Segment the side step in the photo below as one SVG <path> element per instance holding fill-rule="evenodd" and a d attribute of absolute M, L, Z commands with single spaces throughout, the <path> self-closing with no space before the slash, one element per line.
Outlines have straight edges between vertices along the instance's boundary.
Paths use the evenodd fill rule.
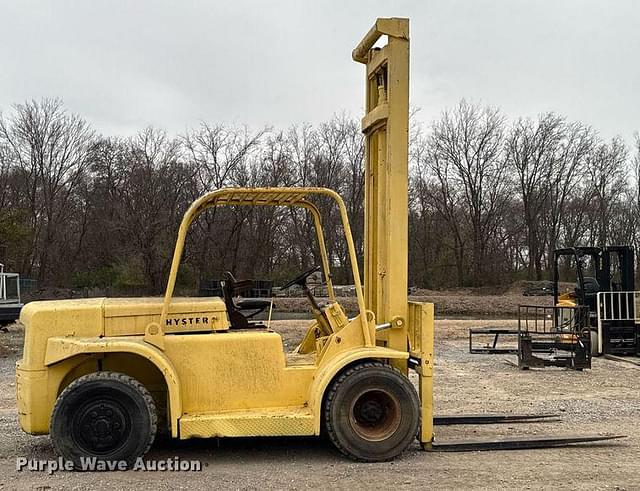
<path fill-rule="evenodd" d="M 433 424 L 442 426 L 449 425 L 478 424 L 494 424 L 518 422 L 524 423 L 543 422 L 548 422 L 560 420 L 560 414 L 545 413 L 547 414 L 470 414 L 434 416 L 433 420 Z"/>
<path fill-rule="evenodd" d="M 599 442 L 613 440 L 627 437 L 622 435 L 611 435 L 607 436 L 597 435 L 585 435 L 579 436 L 546 436 L 524 437 L 499 439 L 481 440 L 458 440 L 452 441 L 432 442 L 431 447 L 426 448 L 427 451 L 439 452 L 455 452 L 478 451 L 503 450 L 536 449 L 542 448 L 561 447 L 574 444 Z"/>
<path fill-rule="evenodd" d="M 314 416 L 310 409 L 305 406 L 273 408 L 266 408 L 259 410 L 236 410 L 221 412 L 211 412 L 184 414 L 179 421 L 180 439 L 195 437 L 201 438 L 218 437 L 243 437 L 266 436 L 310 436 L 315 434 Z"/>

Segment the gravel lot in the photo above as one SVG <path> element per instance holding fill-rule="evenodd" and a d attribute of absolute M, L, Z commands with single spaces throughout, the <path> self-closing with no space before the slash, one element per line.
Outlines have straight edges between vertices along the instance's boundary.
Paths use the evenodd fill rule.
<path fill-rule="evenodd" d="M 336 487 L 431 489 L 636 489 L 640 488 L 640 369 L 630 364 L 595 359 L 591 371 L 575 372 L 558 369 L 519 371 L 505 360 L 516 358 L 497 355 L 471 355 L 467 352 L 466 329 L 472 325 L 510 325 L 512 321 L 443 320 L 437 322 L 435 398 L 436 412 L 440 414 L 492 412 L 559 412 L 564 420 L 557 423 L 436 428 L 438 439 L 478 438 L 500 435 L 595 433 L 626 434 L 628 438 L 610 445 L 506 452 L 428 453 L 420 451 L 417 444 L 395 462 L 376 464 L 357 464 L 341 458 L 324 440 L 312 438 L 169 441 L 156 442 L 149 458 L 170 458 L 178 454 L 182 460 L 197 459 L 203 463 L 202 472 L 134 472 L 90 473 L 58 472 L 54 474 L 15 470 L 16 457 L 55 459 L 48 437 L 32 437 L 19 431 L 16 418 L 14 368 L 22 348 L 22 329 L 13 325 L 8 333 L 0 334 L 0 489 L 120 489 L 134 487 L 140 489 L 264 489 Z M 284 321 L 277 323 L 287 346 L 293 346 L 304 330 L 299 321 Z"/>

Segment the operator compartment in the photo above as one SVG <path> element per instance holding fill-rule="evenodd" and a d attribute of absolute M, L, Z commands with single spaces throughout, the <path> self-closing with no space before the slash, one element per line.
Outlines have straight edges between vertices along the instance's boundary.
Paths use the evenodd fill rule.
<path fill-rule="evenodd" d="M 172 298 L 167 318 L 163 326 L 166 333 L 201 332 L 221 331 L 229 329 L 229 322 L 224 301 L 218 297 L 204 297 L 194 298 L 184 297 L 182 298 Z M 105 336 L 143 335 L 146 327 L 150 322 L 160 322 L 160 316 L 163 303 L 163 299 L 159 297 L 155 298 L 109 298 L 104 300 Z"/>

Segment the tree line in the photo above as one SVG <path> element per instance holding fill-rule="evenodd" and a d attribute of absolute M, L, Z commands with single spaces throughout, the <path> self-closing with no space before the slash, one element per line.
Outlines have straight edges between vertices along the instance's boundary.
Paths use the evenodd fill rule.
<path fill-rule="evenodd" d="M 179 136 L 150 126 L 127 138 L 99 135 L 87 120 L 66 110 L 61 99 L 44 99 L 15 105 L 0 115 L 0 262 L 43 286 L 115 288 L 122 293 L 132 289 L 155 294 L 163 292 L 181 216 L 193 200 L 208 191 L 227 186 L 321 186 L 336 190 L 345 199 L 358 253 L 363 250 L 364 148 L 358 120 L 342 113 L 319 125 L 297 124 L 285 129 L 269 128 L 254 130 L 241 126 L 205 122 Z M 554 113 L 509 121 L 498 109 L 462 101 L 444 112 L 426 128 L 412 116 L 410 140 L 410 284 L 428 288 L 495 285 L 521 279 L 548 278 L 553 248 L 578 244 L 638 244 L 640 212 L 640 137 L 631 149 L 620 137 L 605 142 L 592 127 Z M 278 282 L 319 261 L 313 221 L 304 213 L 290 209 L 236 207 L 212 209 L 195 222 L 189 235 L 178 283 L 185 289 L 197 289 L 200 281 L 218 277 L 229 269 L 239 277 L 271 278 Z M 321 200 L 317 203 L 322 212 L 328 250 L 337 283 L 349 283 L 348 257 L 336 208 Z"/>

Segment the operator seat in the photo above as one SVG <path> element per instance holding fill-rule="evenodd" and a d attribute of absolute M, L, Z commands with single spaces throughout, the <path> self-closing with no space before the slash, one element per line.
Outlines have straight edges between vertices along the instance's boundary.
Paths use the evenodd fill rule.
<path fill-rule="evenodd" d="M 250 299 L 234 300 L 234 296 L 251 289 L 255 286 L 255 280 L 245 280 L 237 281 L 231 272 L 225 271 L 223 275 L 222 287 L 225 305 L 228 313 L 231 329 L 262 328 L 267 327 L 260 322 L 251 322 L 248 320 L 257 315 L 265 310 L 271 305 L 271 301 L 260 299 Z"/>
<path fill-rule="evenodd" d="M 597 294 L 601 289 L 599 283 L 595 277 L 583 277 L 584 289 L 583 293 L 578 286 L 575 290 L 576 294 L 576 298 L 581 298 L 582 294 L 584 294 L 585 303 L 589 308 L 590 311 L 595 311 L 596 309 Z"/>

